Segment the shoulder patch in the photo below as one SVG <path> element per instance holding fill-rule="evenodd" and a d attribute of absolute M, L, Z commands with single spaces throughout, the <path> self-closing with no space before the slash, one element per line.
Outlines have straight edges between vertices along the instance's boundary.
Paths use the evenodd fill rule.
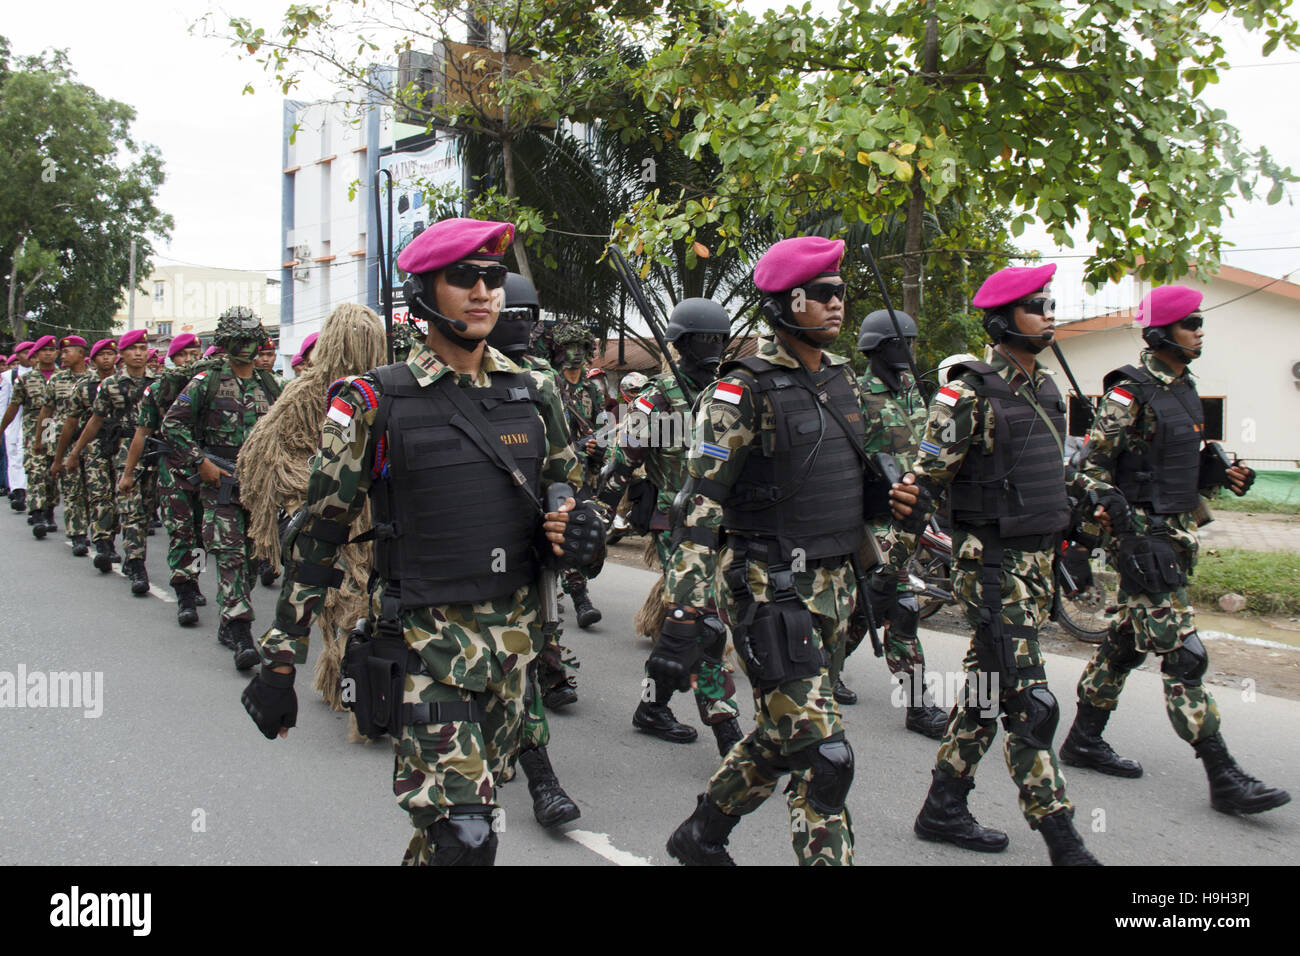
<path fill-rule="evenodd" d="M 712 398 L 730 403 L 734 405 L 738 405 L 744 393 L 744 389 L 741 385 L 725 382 L 718 382 L 712 394 Z"/>
<path fill-rule="evenodd" d="M 934 400 L 949 407 L 955 407 L 961 396 L 960 392 L 950 385 L 946 385 L 935 393 Z"/>
<path fill-rule="evenodd" d="M 1132 403 L 1134 397 L 1132 393 L 1121 387 L 1115 387 L 1109 394 L 1109 398 L 1118 403 L 1127 407 Z"/>

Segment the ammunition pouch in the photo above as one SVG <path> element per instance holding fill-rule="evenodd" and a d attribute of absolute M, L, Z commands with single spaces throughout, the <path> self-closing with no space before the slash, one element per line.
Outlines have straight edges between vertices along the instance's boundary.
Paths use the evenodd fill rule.
<path fill-rule="evenodd" d="M 738 611 L 738 620 L 733 623 L 733 639 L 752 685 L 761 692 L 767 692 L 788 681 L 816 677 L 825 667 L 824 654 L 812 640 L 814 624 L 811 612 L 798 597 L 789 564 L 768 564 L 767 569 L 773 599 L 768 602 L 756 602 L 748 586 L 748 558 L 743 540 L 736 545 L 736 557 L 724 576 Z"/>
<path fill-rule="evenodd" d="M 1173 591 L 1186 586 L 1188 579 L 1182 568 L 1178 548 L 1165 536 L 1129 535 L 1120 540 L 1117 552 L 1117 562 L 1121 587 L 1130 594 L 1157 594 Z"/>

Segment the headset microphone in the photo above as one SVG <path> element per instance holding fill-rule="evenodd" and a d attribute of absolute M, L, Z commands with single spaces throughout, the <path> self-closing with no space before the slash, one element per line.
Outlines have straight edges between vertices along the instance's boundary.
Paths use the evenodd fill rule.
<path fill-rule="evenodd" d="M 468 330 L 468 325 L 464 321 L 452 319 L 442 314 L 428 305 L 426 301 L 418 293 L 414 297 L 414 301 L 420 305 L 424 310 L 434 317 L 443 321 L 450 325 L 459 332 L 464 332 Z"/>

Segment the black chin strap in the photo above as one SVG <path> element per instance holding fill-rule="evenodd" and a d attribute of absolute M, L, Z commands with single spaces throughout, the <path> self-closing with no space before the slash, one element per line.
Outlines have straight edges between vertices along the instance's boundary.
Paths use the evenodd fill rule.
<path fill-rule="evenodd" d="M 486 340 L 484 339 L 472 339 L 461 336 L 452 328 L 448 320 L 440 315 L 430 319 L 431 324 L 449 341 L 457 347 L 467 352 L 471 352 Z"/>

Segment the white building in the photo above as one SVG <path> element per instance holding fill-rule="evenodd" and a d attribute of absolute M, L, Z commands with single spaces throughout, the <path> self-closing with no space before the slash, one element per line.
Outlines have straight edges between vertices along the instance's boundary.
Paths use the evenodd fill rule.
<path fill-rule="evenodd" d="M 271 331 L 279 325 L 279 281 L 258 272 L 183 265 L 162 265 L 140 281 L 134 293 L 134 327 L 146 329 L 152 341 L 166 341 L 181 333 L 193 333 L 202 337 L 209 336 L 215 328 L 219 315 L 229 307 L 238 305 L 249 306 L 261 317 L 266 328 Z M 117 335 L 128 329 L 132 320 L 125 302 L 114 315 L 114 331 Z"/>
<path fill-rule="evenodd" d="M 1300 303 L 1300 285 L 1224 265 L 1207 283 L 1193 276 L 1178 281 L 1204 291 L 1205 341 L 1203 355 L 1190 365 L 1206 412 L 1205 438 L 1216 441 L 1258 469 L 1292 469 L 1300 467 Z M 1139 329 L 1133 325 L 1134 308 L 1058 326 L 1057 340 L 1082 389 L 1093 397 L 1101 395 L 1104 375 L 1125 364 L 1135 364 L 1144 346 Z M 1150 291 L 1150 283 L 1139 283 L 1135 291 L 1137 302 Z M 1046 366 L 1060 369 L 1050 351 L 1039 356 Z M 1081 434 L 1078 415 L 1071 416 L 1071 434 Z M 1063 393 L 1069 389 L 1066 378 L 1058 373 L 1057 382 Z"/>

